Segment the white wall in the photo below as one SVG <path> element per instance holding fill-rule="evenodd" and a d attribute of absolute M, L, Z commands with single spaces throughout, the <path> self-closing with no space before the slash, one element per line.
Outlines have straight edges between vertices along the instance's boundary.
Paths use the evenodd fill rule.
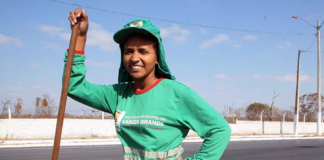
<path fill-rule="evenodd" d="M 9 136 L 13 139 L 22 139 L 49 138 L 54 139 L 55 135 L 57 119 L 10 119 L 12 120 L 4 119 L 0 119 L 0 138 L 5 138 Z M 117 136 L 115 131 L 114 122 L 113 120 L 84 119 L 64 119 L 62 133 L 62 138 L 81 138 L 102 137 L 106 137 Z"/>
<path fill-rule="evenodd" d="M 259 121 L 238 121 L 237 124 L 230 124 L 232 130 L 232 134 L 244 135 L 245 134 L 293 134 L 293 132 L 294 122 L 271 122 L 267 121 L 262 123 Z M 298 133 L 301 134 L 317 134 L 317 122 L 299 122 L 298 125 Z M 324 123 L 321 124 L 322 129 L 322 133 L 324 133 Z"/>
<path fill-rule="evenodd" d="M 56 119 L 10 119 L 12 120 L 4 119 L 0 119 L 0 138 L 3 139 L 7 138 L 14 139 L 53 139 L 55 135 L 56 125 Z M 62 134 L 62 138 L 85 138 L 108 137 L 117 137 L 115 130 L 114 124 L 114 120 L 85 119 L 64 119 Z M 259 121 L 238 121 L 237 124 L 229 124 L 232 130 L 232 134 L 239 135 L 264 134 L 293 134 L 293 122 L 264 122 L 263 124 Z M 299 134 L 317 134 L 317 123 L 307 123 L 299 122 Z M 195 132 L 192 131 L 188 134 L 191 136 L 195 136 Z M 324 123 L 322 123 L 322 130 L 324 134 Z"/>

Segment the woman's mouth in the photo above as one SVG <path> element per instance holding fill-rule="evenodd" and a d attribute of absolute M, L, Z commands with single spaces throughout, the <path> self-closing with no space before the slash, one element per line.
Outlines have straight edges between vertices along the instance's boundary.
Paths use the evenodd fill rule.
<path fill-rule="evenodd" d="M 132 65 L 131 68 L 133 71 L 139 71 L 145 67 L 137 65 Z"/>

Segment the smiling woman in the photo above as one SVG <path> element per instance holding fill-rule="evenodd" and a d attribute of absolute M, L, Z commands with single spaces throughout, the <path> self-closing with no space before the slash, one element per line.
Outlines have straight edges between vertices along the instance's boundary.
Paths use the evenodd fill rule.
<path fill-rule="evenodd" d="M 158 76 L 155 71 L 156 66 L 158 63 L 158 53 L 156 49 L 157 41 L 154 37 L 147 34 L 143 34 L 137 33 L 138 34 L 133 34 L 129 36 L 124 40 L 122 44 L 123 48 L 123 61 L 127 71 L 132 77 L 134 81 L 135 87 L 137 89 L 142 89 L 146 88 L 154 83 L 158 78 Z"/>
<path fill-rule="evenodd" d="M 194 130 L 201 138 L 205 139 L 201 148 L 193 157 L 187 157 L 183 160 L 214 160 L 220 159 L 229 142 L 231 130 L 225 119 L 212 107 L 201 98 L 198 94 L 188 87 L 179 82 L 177 82 L 169 69 L 165 59 L 165 53 L 160 34 L 160 30 L 147 19 L 137 19 L 128 23 L 120 30 L 114 34 L 114 41 L 119 44 L 121 55 L 121 60 L 118 77 L 118 84 L 106 85 L 93 84 L 86 79 L 86 69 L 84 62 L 86 58 L 84 54 L 88 25 L 88 16 L 83 10 L 77 9 L 73 12 L 71 12 L 69 18 L 71 25 L 80 24 L 79 36 L 77 40 L 68 92 L 68 96 L 73 99 L 88 106 L 114 115 L 116 132 L 122 142 L 125 160 L 167 160 L 182 160 L 182 154 L 184 150 L 181 145 L 182 142 L 190 130 Z"/>

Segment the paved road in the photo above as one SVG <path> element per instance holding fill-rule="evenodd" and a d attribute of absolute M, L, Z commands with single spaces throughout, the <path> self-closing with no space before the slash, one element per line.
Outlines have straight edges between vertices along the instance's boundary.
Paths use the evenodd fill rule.
<path fill-rule="evenodd" d="M 324 160 L 324 139 L 318 139 L 316 140 L 288 140 L 266 141 L 235 141 L 230 143 L 221 160 Z M 59 160 L 123 160 L 122 155 L 122 149 L 120 145 L 107 145 L 103 146 L 85 146 L 65 147 L 61 147 L 60 156 Z M 0 148 L 0 160 L 51 160 L 52 147 L 34 147 L 32 148 Z M 201 143 L 182 143 L 185 150 L 184 157 L 191 156 L 201 147 Z"/>

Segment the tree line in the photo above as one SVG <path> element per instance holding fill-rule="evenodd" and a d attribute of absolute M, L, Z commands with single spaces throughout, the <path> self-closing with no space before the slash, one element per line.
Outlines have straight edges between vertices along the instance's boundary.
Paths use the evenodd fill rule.
<path fill-rule="evenodd" d="M 33 111 L 29 109 L 24 108 L 23 98 L 17 98 L 17 101 L 12 102 L 11 100 L 2 101 L 2 108 L 0 105 L 0 118 L 4 119 L 8 118 L 8 107 L 10 107 L 11 111 L 11 117 L 14 118 L 57 118 L 57 115 L 59 107 L 50 96 L 50 95 L 45 94 L 41 97 L 36 97 L 35 100 Z M 79 106 L 77 110 L 81 111 L 81 114 L 77 115 L 69 113 L 67 109 L 65 113 L 65 118 L 73 118 L 94 119 L 101 119 L 102 115 L 100 111 L 87 107 L 87 109 L 83 108 Z M 110 115 L 103 117 L 106 119 L 110 119 L 113 117 Z M 24 109 L 25 113 L 22 113 Z"/>
<path fill-rule="evenodd" d="M 274 94 L 270 105 L 266 103 L 256 102 L 250 104 L 245 107 L 237 108 L 233 106 L 225 105 L 223 109 L 222 114 L 229 123 L 234 123 L 236 117 L 240 120 L 246 120 L 255 121 L 261 119 L 261 111 L 262 113 L 262 121 L 282 121 L 285 114 L 285 121 L 294 121 L 294 114 L 295 106 L 291 106 L 287 109 L 282 109 L 275 106 L 275 100 L 279 95 L 274 90 Z M 317 93 L 309 93 L 303 95 L 299 97 L 299 121 L 303 121 L 305 117 L 305 122 L 317 122 Z M 324 114 L 324 108 L 321 104 L 322 108 L 322 114 Z M 324 98 L 322 95 L 321 100 L 323 104 Z"/>
<path fill-rule="evenodd" d="M 225 105 L 221 113 L 229 123 L 234 123 L 236 117 L 240 120 L 248 120 L 253 121 L 260 120 L 260 116 L 262 111 L 263 111 L 262 121 L 282 121 L 283 115 L 285 112 L 285 121 L 293 121 L 294 117 L 294 105 L 287 109 L 283 109 L 275 106 L 275 102 L 276 98 L 281 94 L 276 94 L 276 90 L 274 90 L 271 103 L 269 104 L 265 103 L 257 102 L 252 103 L 244 107 L 237 108 L 232 105 Z M 10 100 L 2 101 L 2 108 L 0 108 L 1 113 L 0 118 L 8 118 L 8 106 L 12 107 L 11 114 L 12 118 L 57 118 L 58 107 L 50 96 L 44 93 L 43 97 L 36 97 L 34 105 L 35 105 L 33 113 L 22 113 L 24 105 L 22 98 L 17 98 L 16 102 L 12 103 Z M 305 114 L 305 122 L 315 122 L 317 119 L 317 93 L 308 93 L 310 94 L 305 94 L 299 97 L 299 120 L 303 122 Z M 87 110 L 81 107 L 76 110 L 80 110 L 82 113 L 80 116 L 71 114 L 67 112 L 65 113 L 65 117 L 70 118 L 101 118 L 101 112 L 93 109 Z M 110 114 L 109 116 L 105 116 L 105 119 L 109 119 L 112 118 Z M 324 102 L 324 98 L 322 95 L 322 103 Z M 322 107 L 322 113 L 324 113 L 324 107 Z"/>

